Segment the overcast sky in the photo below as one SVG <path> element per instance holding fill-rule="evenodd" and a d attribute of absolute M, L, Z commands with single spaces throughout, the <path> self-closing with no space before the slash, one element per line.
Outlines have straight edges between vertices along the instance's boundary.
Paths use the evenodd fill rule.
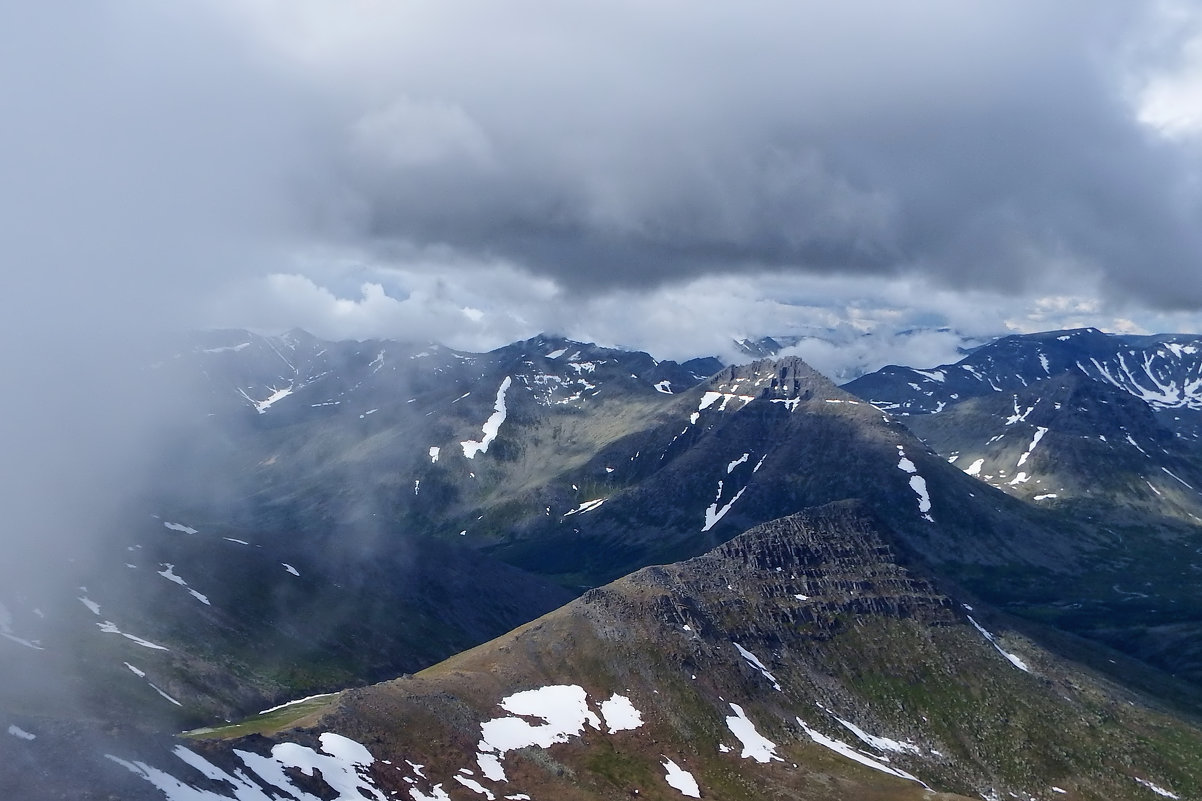
<path fill-rule="evenodd" d="M 722 351 L 729 337 L 821 333 L 843 347 L 814 346 L 805 354 L 829 371 L 889 361 L 930 364 L 953 358 L 960 338 L 1081 325 L 1128 331 L 1202 330 L 1202 182 L 1202 15 L 1192 3 L 1014 0 L 993 2 L 581 0 L 571 3 L 362 0 L 187 0 L 158 4 L 118 0 L 35 3 L 0 0 L 0 175 L 0 227 L 6 246 L 6 332 L 73 332 L 82 326 L 133 331 L 162 326 L 304 327 L 321 336 L 427 338 L 479 350 L 546 330 L 675 357 Z"/>

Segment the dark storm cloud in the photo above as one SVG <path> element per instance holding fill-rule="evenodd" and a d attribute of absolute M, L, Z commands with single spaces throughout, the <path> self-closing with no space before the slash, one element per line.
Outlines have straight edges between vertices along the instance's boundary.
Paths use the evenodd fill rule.
<path fill-rule="evenodd" d="M 1153 305 L 1198 305 L 1202 289 L 1182 285 L 1197 272 L 1199 205 L 1194 151 L 1137 122 L 1137 93 L 1148 53 L 1139 49 L 1157 6 L 1113 3 L 711 3 L 582 3 L 553 9 L 517 2 L 496 10 L 473 2 L 424 7 L 372 24 L 397 33 L 392 41 L 338 58 L 329 46 L 306 65 L 342 93 L 346 147 L 317 206 L 350 238 L 361 237 L 379 247 L 448 245 L 469 256 L 507 259 L 568 285 L 598 289 L 644 285 L 709 273 L 771 269 L 871 275 L 917 271 L 950 286 L 1024 289 L 1033 276 L 1101 271 L 1110 293 L 1132 292 Z M 313 20 L 334 13 L 317 4 Z"/>

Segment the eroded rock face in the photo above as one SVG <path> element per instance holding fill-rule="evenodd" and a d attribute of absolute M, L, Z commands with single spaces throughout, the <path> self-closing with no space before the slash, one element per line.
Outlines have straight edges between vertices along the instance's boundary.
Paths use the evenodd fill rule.
<path fill-rule="evenodd" d="M 814 621 L 844 612 L 900 617 L 915 617 L 927 623 L 952 622 L 951 601 L 926 580 L 916 577 L 899 564 L 897 555 L 882 539 L 879 527 L 858 504 L 836 504 L 767 523 L 720 547 L 716 553 L 726 560 L 741 565 L 763 589 L 765 595 L 805 595 L 812 602 L 803 607 L 804 615 Z"/>
<path fill-rule="evenodd" d="M 646 569 L 613 586 L 592 591 L 582 598 L 583 603 L 600 607 L 628 605 L 626 583 L 637 591 L 653 593 L 660 622 L 704 632 L 726 631 L 736 636 L 757 636 L 778 643 L 785 632 L 795 633 L 799 639 L 822 639 L 832 636 L 851 620 L 871 616 L 895 619 L 912 619 L 923 624 L 948 625 L 959 622 L 953 602 L 928 581 L 905 568 L 882 535 L 880 524 L 857 502 L 840 502 L 765 523 L 722 545 L 709 554 L 680 564 Z"/>
<path fill-rule="evenodd" d="M 816 371 L 797 356 L 777 359 L 760 360 L 752 363 L 727 367 L 716 374 L 711 380 L 711 386 L 722 387 L 740 383 L 745 387 L 754 386 L 758 397 L 777 399 L 803 399 L 837 397 L 841 398 L 845 396 L 829 379 Z"/>

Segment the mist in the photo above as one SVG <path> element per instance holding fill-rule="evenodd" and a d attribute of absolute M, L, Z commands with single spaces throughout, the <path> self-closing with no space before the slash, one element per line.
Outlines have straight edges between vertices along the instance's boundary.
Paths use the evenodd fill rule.
<path fill-rule="evenodd" d="M 97 692 L 83 681 L 93 669 L 71 637 L 101 635 L 79 602 L 80 584 L 103 561 L 121 563 L 125 549 L 114 546 L 131 515 L 159 511 L 138 506 L 146 479 L 177 427 L 207 411 L 193 384 L 164 381 L 154 364 L 171 357 L 171 335 L 203 324 L 206 301 L 232 276 L 272 266 L 288 216 L 282 201 L 293 126 L 279 107 L 280 91 L 264 70 L 244 68 L 250 57 L 206 26 L 203 15 L 130 3 L 0 4 L 0 91 L 6 120 L 0 128 L 0 305 L 0 509 L 0 726 L 1 730 L 18 721 L 41 737 L 38 765 L 12 736 L 0 745 L 0 785 L 8 797 L 46 797 L 47 764 L 65 765 L 63 777 L 84 777 L 105 769 L 103 755 L 121 730 L 89 720 Z M 64 711 L 74 726 L 54 721 Z M 104 786 L 85 777 L 80 786 Z"/>
<path fill-rule="evenodd" d="M 225 277 L 269 256 L 277 185 L 262 145 L 279 123 L 259 112 L 267 88 L 237 82 L 239 55 L 225 48 L 223 64 L 203 55 L 216 45 L 192 16 L 108 3 L 74 5 L 70 12 L 44 5 L 4 4 L 0 12 L 0 94 L 5 98 L 6 122 L 0 132 L 0 239 L 4 246 L 2 338 L 5 391 L 3 449 L 6 567 L 20 570 L 37 552 L 54 553 L 65 543 L 80 544 L 129 487 L 126 481 L 152 447 L 155 428 L 187 409 L 181 398 L 152 393 L 149 371 L 163 332 L 198 325 L 200 302 Z"/>

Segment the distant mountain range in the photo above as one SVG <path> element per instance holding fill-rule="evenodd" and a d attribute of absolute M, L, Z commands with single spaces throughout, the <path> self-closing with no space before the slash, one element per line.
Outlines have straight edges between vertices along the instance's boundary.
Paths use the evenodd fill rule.
<path fill-rule="evenodd" d="M 1202 410 L 1202 337 L 1121 338 L 1088 330 L 1005 338 L 940 368 L 886 368 L 839 388 L 794 356 L 725 367 L 713 358 L 677 363 L 544 335 L 480 355 L 427 343 L 325 342 L 298 331 L 272 338 L 239 331 L 206 332 L 171 344 L 151 372 L 166 386 L 189 386 L 192 401 L 125 521 L 97 533 L 104 559 L 64 567 L 69 583 L 1 591 L 3 642 L 31 679 L 5 699 L 2 723 L 34 737 L 0 737 L 0 774 L 4 797 L 141 798 L 411 798 L 671 798 L 696 792 L 710 798 L 923 798 L 927 786 L 952 798 L 1187 798 L 1202 795 L 1202 733 L 1191 723 L 1202 710 L 1201 476 L 1196 425 Z M 434 665 L 415 677 L 251 714 L 292 700 L 392 678 Z M 179 751 L 163 733 L 199 726 L 209 730 Z M 65 664 L 70 694 L 54 694 L 61 683 L 38 665 Z M 757 358 L 782 343 L 745 343 Z"/>
<path fill-rule="evenodd" d="M 1047 604 L 1047 591 L 1032 586 L 1030 594 L 1013 598 L 1010 607 L 1103 640 L 1196 681 L 1202 678 L 1202 611 L 1195 591 L 1202 568 L 1198 527 L 1202 522 L 1202 450 L 1199 445 L 1202 398 L 1202 337 L 1194 335 L 1122 336 L 1083 329 L 1007 337 L 974 351 L 958 363 L 927 368 L 887 367 L 844 386 L 900 419 L 938 453 L 983 482 L 1061 515 L 1067 521 L 1088 521 L 1098 536 L 1083 572 L 1058 593 L 1066 596 Z"/>

